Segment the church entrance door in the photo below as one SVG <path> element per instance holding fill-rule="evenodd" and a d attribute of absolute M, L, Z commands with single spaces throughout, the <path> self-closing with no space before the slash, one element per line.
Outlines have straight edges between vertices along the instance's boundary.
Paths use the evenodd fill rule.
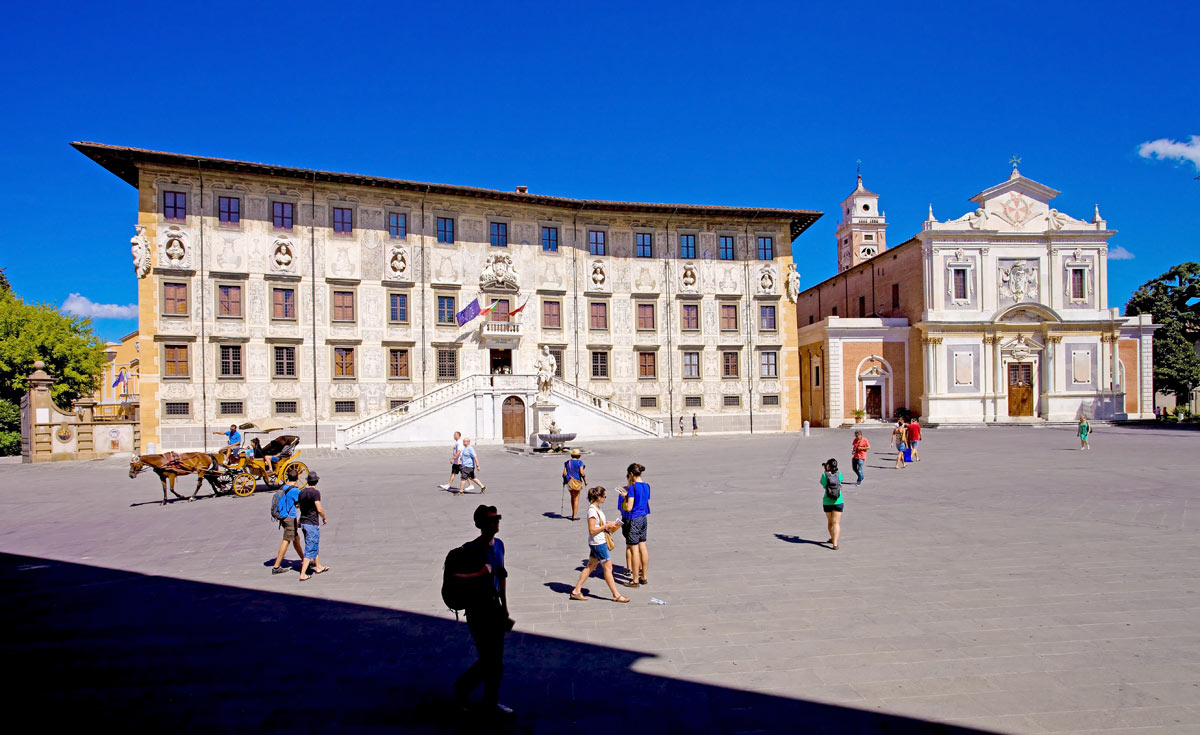
<path fill-rule="evenodd" d="M 1008 363 L 1008 416 L 1015 417 L 1033 416 L 1033 402 L 1032 363 Z"/>
<path fill-rule="evenodd" d="M 521 399 L 515 396 L 511 396 L 504 401 L 502 408 L 503 440 L 506 444 L 514 443 L 519 444 L 526 442 L 525 431 L 525 404 Z"/>
<path fill-rule="evenodd" d="M 882 386 L 874 385 L 865 386 L 865 410 L 868 417 L 875 418 L 882 418 Z"/>

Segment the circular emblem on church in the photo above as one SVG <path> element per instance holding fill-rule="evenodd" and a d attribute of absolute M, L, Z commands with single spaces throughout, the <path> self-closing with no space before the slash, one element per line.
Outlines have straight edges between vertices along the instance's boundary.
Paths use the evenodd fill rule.
<path fill-rule="evenodd" d="M 1029 215 L 1029 208 L 1028 204 L 1024 199 L 1014 194 L 1003 204 L 1003 209 L 1006 216 L 1013 222 L 1022 222 Z"/>
<path fill-rule="evenodd" d="M 74 434 L 73 429 L 68 425 L 63 424 L 57 429 L 55 433 L 56 438 L 61 442 L 68 442 L 73 438 Z"/>

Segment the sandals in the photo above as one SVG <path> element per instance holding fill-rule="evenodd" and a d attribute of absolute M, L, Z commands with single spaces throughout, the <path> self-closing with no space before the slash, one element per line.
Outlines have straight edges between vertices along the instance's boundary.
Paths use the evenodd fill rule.
<path fill-rule="evenodd" d="M 618 596 L 611 599 L 615 602 L 620 603 L 629 603 L 630 599 L 622 596 Z"/>
<path fill-rule="evenodd" d="M 332 568 L 328 566 L 325 566 L 320 569 L 316 570 L 314 570 L 313 574 L 321 574 L 330 570 Z"/>
<path fill-rule="evenodd" d="M 637 588 L 641 585 L 636 581 L 632 581 L 625 584 L 625 586 L 629 588 Z"/>
<path fill-rule="evenodd" d="M 570 593 L 570 600 L 583 601 L 587 601 L 587 598 L 581 594 Z"/>

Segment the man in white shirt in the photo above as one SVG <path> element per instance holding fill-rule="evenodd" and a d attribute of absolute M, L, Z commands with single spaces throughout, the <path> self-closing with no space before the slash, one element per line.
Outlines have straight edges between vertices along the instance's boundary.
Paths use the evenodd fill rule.
<path fill-rule="evenodd" d="M 447 483 L 439 486 L 442 490 L 450 490 L 455 477 L 461 473 L 461 458 L 463 447 L 461 440 L 461 432 L 455 431 L 453 435 L 454 441 L 452 452 L 451 474 Z"/>

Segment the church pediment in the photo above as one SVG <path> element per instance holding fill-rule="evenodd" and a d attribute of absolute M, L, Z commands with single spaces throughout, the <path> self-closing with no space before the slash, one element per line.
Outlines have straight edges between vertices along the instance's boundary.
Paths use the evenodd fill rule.
<path fill-rule="evenodd" d="M 1047 232 L 1064 230 L 1095 229 L 1092 224 L 1057 211 L 1048 203 L 1060 193 L 1056 190 L 1022 176 L 1014 169 L 1012 177 L 1003 183 L 981 192 L 970 199 L 978 205 L 976 209 L 958 218 L 942 223 L 932 220 L 926 222 L 925 230 L 949 230 L 1003 232 Z"/>

